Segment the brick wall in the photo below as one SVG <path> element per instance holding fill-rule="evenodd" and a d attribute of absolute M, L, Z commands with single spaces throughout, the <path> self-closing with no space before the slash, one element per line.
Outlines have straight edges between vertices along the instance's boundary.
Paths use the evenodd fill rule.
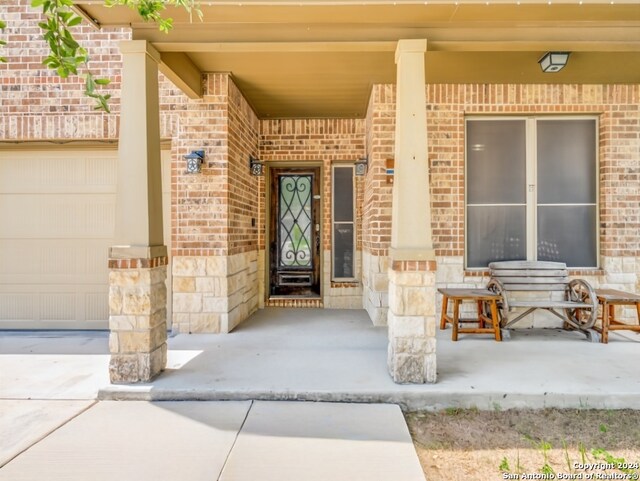
<path fill-rule="evenodd" d="M 386 159 L 394 158 L 395 114 L 395 85 L 373 85 L 368 108 L 366 122 L 366 138 L 369 167 L 365 180 L 363 207 L 363 249 L 373 255 L 380 256 L 387 256 L 391 238 L 391 207 L 392 185 L 386 183 Z"/>
<path fill-rule="evenodd" d="M 640 85 L 432 85 L 427 88 L 429 142 L 433 195 L 432 200 L 435 244 L 439 256 L 463 256 L 464 250 L 464 114 L 522 114 L 526 115 L 543 114 L 600 114 L 600 252 L 602 256 L 638 256 L 640 252 L 640 214 L 638 208 L 640 197 L 640 173 L 638 169 L 638 155 L 640 151 Z"/>
<path fill-rule="evenodd" d="M 389 264 L 387 256 L 391 238 L 391 222 L 392 184 L 387 184 L 386 167 L 386 160 L 394 158 L 395 114 L 395 85 L 373 85 L 365 122 L 366 128 L 366 148 L 369 161 L 369 166 L 365 179 L 363 202 L 363 236 L 362 271 L 363 305 L 375 325 L 384 325 L 387 319 L 389 282 L 388 273 Z"/>
<path fill-rule="evenodd" d="M 0 5 L 0 17 L 8 23 L 2 37 L 9 42 L 2 50 L 8 62 L 0 65 L 0 101 L 3 114 L 0 118 L 0 139 L 5 140 L 62 138 L 67 139 L 103 139 L 116 137 L 118 121 L 121 59 L 116 42 L 130 38 L 130 33 L 122 29 L 107 29 L 98 31 L 92 27 L 82 26 L 74 28 L 78 40 L 88 47 L 92 71 L 99 77 L 108 77 L 113 81 L 108 90 L 115 96 L 111 100 L 112 115 L 93 111 L 93 102 L 84 96 L 84 79 L 77 76 L 62 80 L 51 71 L 42 66 L 42 60 L 48 51 L 37 23 L 43 20 L 37 11 L 29 6 L 30 0 L 18 0 L 10 4 Z"/>
<path fill-rule="evenodd" d="M 228 138 L 228 88 L 229 84 L 227 75 L 208 75 L 205 82 L 205 94 L 202 100 L 189 100 L 180 111 L 177 134 L 172 143 L 172 252 L 174 256 L 228 255 Z M 206 156 L 199 175 L 188 174 L 183 156 L 194 150 L 204 150 Z"/>
<path fill-rule="evenodd" d="M 331 240 L 331 163 L 357 160 L 365 155 L 364 136 L 364 121 L 359 119 L 300 119 L 298 120 L 262 120 L 261 125 L 260 148 L 261 160 L 269 162 L 299 162 L 320 161 L 323 165 L 323 243 L 324 249 L 329 249 Z M 356 193 L 361 196 L 364 185 L 361 177 L 356 179 Z M 362 238 L 358 236 L 356 249 L 360 250 Z M 355 228 L 361 233 L 361 224 Z M 356 218 L 361 219 L 359 210 Z"/>
<path fill-rule="evenodd" d="M 256 207 L 258 203 L 258 178 L 249 173 L 249 156 L 259 157 L 259 135 L 260 123 L 256 115 L 234 83 L 230 80 L 229 84 L 228 111 L 228 138 L 229 216 L 229 254 L 251 251 L 257 251 L 258 243 L 258 213 Z"/>
<path fill-rule="evenodd" d="M 241 94 L 228 74 L 206 74 L 203 100 L 188 100 L 180 111 L 177 134 L 174 140 L 172 196 L 174 319 L 174 330 L 181 332 L 229 332 L 258 308 L 258 232 L 251 219 L 256 217 L 255 206 L 258 201 L 258 180 L 249 174 L 248 161 L 249 154 L 256 154 L 258 147 L 259 122 L 256 115 Z M 182 157 L 190 150 L 205 149 L 205 160 L 200 174 L 188 174 Z"/>
<path fill-rule="evenodd" d="M 638 205 L 640 198 L 640 172 L 638 168 L 638 156 L 640 152 L 640 85 L 427 85 L 427 107 L 430 173 L 432 192 L 432 222 L 435 247 L 438 256 L 464 256 L 464 115 L 482 114 L 499 115 L 512 114 L 531 115 L 562 114 L 567 115 L 600 114 L 600 196 L 601 256 L 638 256 L 640 252 L 640 212 Z M 367 147 L 372 167 L 366 179 L 364 206 L 364 249 L 379 255 L 385 255 L 390 241 L 390 217 L 386 208 L 390 207 L 391 189 L 385 186 L 383 178 L 384 158 L 393 156 L 394 103 L 395 87 L 391 85 L 376 85 L 373 90 L 367 120 Z"/>

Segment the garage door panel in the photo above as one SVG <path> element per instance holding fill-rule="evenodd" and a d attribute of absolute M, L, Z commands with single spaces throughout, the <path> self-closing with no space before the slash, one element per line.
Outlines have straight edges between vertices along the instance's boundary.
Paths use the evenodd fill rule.
<path fill-rule="evenodd" d="M 11 152 L 3 153 L 3 170 L 11 172 L 11 176 L 1 176 L 0 181 L 0 192 L 21 194 L 56 193 L 115 193 L 117 182 L 117 154 L 112 151 L 107 153 L 85 152 L 46 152 L 37 151 L 33 152 Z"/>
<path fill-rule="evenodd" d="M 69 239 L 51 240 L 45 243 L 34 239 L 24 240 L 0 240 L 0 283 L 36 284 L 49 283 L 105 283 L 108 279 L 108 250 L 112 240 L 93 240 L 87 241 L 76 239 Z"/>
<path fill-rule="evenodd" d="M 28 291 L 30 292 L 20 293 L 13 292 L 7 293 L 0 292 L 0 319 L 5 320 L 38 320 L 40 315 L 40 301 L 38 297 L 33 295 L 33 288 Z"/>
<path fill-rule="evenodd" d="M 7 293 L 7 286 L 0 286 L 0 318 L 4 321 L 67 321 L 71 320 L 92 321 L 92 328 L 99 328 L 106 329 L 108 325 L 108 289 L 103 285 L 87 285 L 80 289 L 75 284 L 54 286 L 48 285 L 13 286 L 11 291 Z M 82 328 L 86 326 L 76 325 L 75 328 Z"/>
<path fill-rule="evenodd" d="M 117 177 L 117 151 L 84 151 L 70 150 L 49 152 L 40 151 L 0 152 L 0 232 L 0 328 L 65 329 L 108 329 L 108 251 L 113 243 Z M 170 244 L 170 155 L 163 151 L 163 196 L 166 245 Z M 168 314 L 171 309 L 169 292 Z"/>
<path fill-rule="evenodd" d="M 35 229 L 29 234 L 41 236 L 48 232 L 50 237 L 61 238 L 95 238 L 99 237 L 113 239 L 113 234 L 115 214 L 115 195 L 57 195 L 53 199 L 42 199 L 41 203 L 44 207 L 42 213 L 42 230 Z"/>
<path fill-rule="evenodd" d="M 39 226 L 41 219 L 40 206 L 38 202 L 27 195 L 0 195 L 0 221 L 3 227 L 0 231 L 0 238 L 6 238 L 25 237 L 26 233 L 34 229 L 34 226 Z"/>
<path fill-rule="evenodd" d="M 40 296 L 40 320 L 62 320 L 73 319 L 77 317 L 76 306 L 76 300 L 77 294 L 73 292 L 66 293 L 62 292 L 53 292 L 51 293 L 42 293 Z"/>
<path fill-rule="evenodd" d="M 36 239 L 51 238 L 112 238 L 115 215 L 115 195 L 11 195 L 0 195 L 0 221 L 4 227 L 0 233 L 0 238 L 32 238 Z"/>
<path fill-rule="evenodd" d="M 11 239 L 5 240 L 0 240 L 0 283 L 4 283 L 17 282 L 17 277 L 24 276 L 27 281 L 40 274 L 42 262 L 42 251 L 39 246 L 34 244 L 34 242 Z"/>
<path fill-rule="evenodd" d="M 84 299 L 85 321 L 101 321 L 109 318 L 108 294 L 108 290 L 105 286 L 101 286 L 100 290 L 97 292 L 88 292 L 84 294 Z M 94 288 L 98 288 L 98 286 L 94 286 Z"/>
<path fill-rule="evenodd" d="M 90 186 L 95 190 L 99 187 L 107 188 L 110 191 L 114 192 L 117 184 L 117 162 L 113 157 L 97 156 L 88 158 L 86 164 L 86 185 Z"/>

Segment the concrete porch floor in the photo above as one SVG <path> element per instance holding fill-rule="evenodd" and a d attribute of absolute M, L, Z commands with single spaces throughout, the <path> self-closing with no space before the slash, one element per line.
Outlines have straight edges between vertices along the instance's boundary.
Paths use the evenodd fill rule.
<path fill-rule="evenodd" d="M 640 336 L 633 333 L 613 333 L 608 345 L 587 342 L 583 334 L 558 330 L 530 330 L 513 332 L 510 340 L 500 343 L 485 335 L 462 335 L 458 342 L 451 342 L 451 329 L 437 332 L 438 383 L 429 385 L 398 385 L 392 382 L 386 367 L 387 329 L 372 326 L 365 311 L 355 310 L 292 309 L 268 308 L 259 311 L 229 335 L 179 335 L 170 339 L 168 369 L 151 384 L 128 386 L 108 385 L 99 390 L 99 398 L 115 400 L 289 400 L 334 401 L 399 404 L 405 409 L 437 409 L 452 407 L 491 409 L 560 407 L 567 408 L 640 408 Z"/>
<path fill-rule="evenodd" d="M 267 308 L 259 311 L 229 335 L 180 335 L 170 338 L 167 370 L 152 383 L 139 385 L 110 385 L 107 372 L 108 360 L 107 334 L 103 332 L 0 333 L 0 398 L 4 399 L 119 400 L 302 400 L 400 404 L 405 409 L 440 409 L 448 407 L 476 407 L 480 409 L 503 409 L 523 407 L 633 408 L 640 409 L 640 334 L 619 331 L 612 334 L 608 345 L 587 342 L 582 334 L 554 330 L 533 330 L 513 332 L 511 340 L 499 343 L 487 335 L 461 335 L 459 342 L 451 342 L 451 329 L 437 332 L 438 383 L 429 385 L 398 385 L 392 382 L 386 367 L 387 329 L 372 326 L 365 311 Z"/>

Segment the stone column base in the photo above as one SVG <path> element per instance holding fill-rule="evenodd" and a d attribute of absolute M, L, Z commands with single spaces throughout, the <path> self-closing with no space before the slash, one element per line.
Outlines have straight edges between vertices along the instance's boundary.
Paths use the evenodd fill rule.
<path fill-rule="evenodd" d="M 110 285 L 109 296 L 110 316 L 109 320 L 110 332 L 109 344 L 111 355 L 109 367 L 110 381 L 115 384 L 148 382 L 158 375 L 166 367 L 167 349 L 166 317 L 167 293 L 165 284 L 167 264 L 167 256 L 148 259 L 109 259 L 109 279 Z"/>
<path fill-rule="evenodd" d="M 432 383 L 436 381 L 436 330 L 435 307 L 436 302 L 435 261 L 394 261 L 389 271 L 389 301 L 388 326 L 389 343 L 388 350 L 388 368 L 393 381 L 400 384 L 413 383 L 413 384 Z"/>

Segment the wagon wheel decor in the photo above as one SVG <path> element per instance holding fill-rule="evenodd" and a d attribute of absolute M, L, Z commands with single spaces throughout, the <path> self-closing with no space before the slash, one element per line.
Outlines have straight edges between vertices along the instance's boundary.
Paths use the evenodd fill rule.
<path fill-rule="evenodd" d="M 501 296 L 501 299 L 496 302 L 498 309 L 499 325 L 502 326 L 507 322 L 509 309 L 506 296 L 504 294 L 504 288 L 501 282 L 495 279 L 491 279 L 487 285 L 487 289 L 493 293 Z M 488 303 L 483 303 L 483 315 L 492 320 L 491 312 Z"/>
<path fill-rule="evenodd" d="M 564 309 L 567 321 L 564 328 L 571 327 L 583 330 L 592 328 L 596 321 L 597 317 L 597 307 L 598 305 L 595 293 L 591 286 L 586 282 L 580 279 L 576 279 L 571 281 L 567 286 L 565 292 L 567 301 L 582 303 L 590 305 L 587 307 L 568 308 Z"/>

